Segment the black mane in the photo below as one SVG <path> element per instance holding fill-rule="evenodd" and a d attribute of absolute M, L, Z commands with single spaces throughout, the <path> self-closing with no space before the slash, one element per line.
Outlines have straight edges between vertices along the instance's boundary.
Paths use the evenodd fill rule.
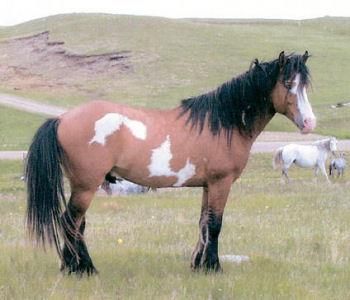
<path fill-rule="evenodd" d="M 272 90 L 279 79 L 284 83 L 289 80 L 293 79 L 297 72 L 301 74 L 301 83 L 306 85 L 309 81 L 309 73 L 305 63 L 304 56 L 291 54 L 286 57 L 283 52 L 283 60 L 281 63 L 281 58 L 268 62 L 259 63 L 257 58 L 252 64 L 248 71 L 223 84 L 214 90 L 202 95 L 182 100 L 180 117 L 189 111 L 187 123 L 191 123 L 193 127 L 199 128 L 200 133 L 203 130 L 206 118 L 208 118 L 208 125 L 213 135 L 218 135 L 223 129 L 230 141 L 234 129 L 238 129 L 241 133 L 251 135 L 257 120 L 275 112 L 270 96 Z"/>

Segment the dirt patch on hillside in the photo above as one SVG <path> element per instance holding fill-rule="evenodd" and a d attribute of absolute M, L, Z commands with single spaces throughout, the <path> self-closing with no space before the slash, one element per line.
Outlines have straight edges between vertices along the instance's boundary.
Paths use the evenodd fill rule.
<path fill-rule="evenodd" d="M 98 55 L 82 55 L 66 50 L 64 41 L 51 41 L 49 38 L 49 32 L 45 31 L 36 35 L 8 40 L 0 43 L 0 74 L 1 84 L 16 89 L 30 89 L 53 88 L 57 87 L 66 88 L 74 87 L 76 89 L 83 89 L 87 82 L 95 82 L 101 80 L 106 76 L 117 78 L 128 72 L 132 72 L 132 66 L 130 61 L 131 51 L 124 51 L 100 54 Z"/>

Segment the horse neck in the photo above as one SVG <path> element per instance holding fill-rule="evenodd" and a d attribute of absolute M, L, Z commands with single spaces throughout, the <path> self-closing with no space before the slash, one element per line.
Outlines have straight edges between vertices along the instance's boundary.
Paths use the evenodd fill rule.
<path fill-rule="evenodd" d="M 249 153 L 252 147 L 252 146 L 256 139 L 261 133 L 269 122 L 273 117 L 275 113 L 270 113 L 272 114 L 267 115 L 263 118 L 256 120 L 255 124 L 254 129 L 250 134 L 246 133 L 238 133 L 238 136 L 234 135 L 230 138 L 233 139 L 239 137 L 240 141 L 240 145 L 244 147 L 246 153 Z M 244 158 L 242 156 L 241 158 L 242 162 L 244 162 Z M 234 151 L 235 150 L 231 148 L 231 150 L 233 150 Z M 235 132 L 239 132 L 238 130 Z M 227 143 L 224 144 L 227 145 Z M 233 143 L 228 143 L 231 144 Z"/>
<path fill-rule="evenodd" d="M 258 136 L 259 136 L 266 126 L 271 120 L 274 117 L 275 113 L 276 112 L 270 112 L 272 113 L 268 114 L 264 117 L 257 120 L 256 121 L 253 132 L 251 137 L 252 139 L 252 143 L 255 141 Z"/>
<path fill-rule="evenodd" d="M 318 149 L 323 151 L 327 153 L 327 155 L 330 151 L 331 153 L 330 146 L 330 142 L 328 141 L 320 141 L 322 142 L 317 142 L 316 145 Z"/>

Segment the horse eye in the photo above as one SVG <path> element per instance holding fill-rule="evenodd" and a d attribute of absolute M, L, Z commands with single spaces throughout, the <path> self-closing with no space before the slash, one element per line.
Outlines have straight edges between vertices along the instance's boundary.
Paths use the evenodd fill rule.
<path fill-rule="evenodd" d="M 286 81 L 284 84 L 284 85 L 288 90 L 292 89 L 293 83 L 292 81 Z"/>

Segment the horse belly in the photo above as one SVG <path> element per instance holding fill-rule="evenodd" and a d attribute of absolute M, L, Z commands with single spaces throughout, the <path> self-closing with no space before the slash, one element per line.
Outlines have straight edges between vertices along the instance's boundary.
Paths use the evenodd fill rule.
<path fill-rule="evenodd" d="M 315 159 L 311 159 L 299 158 L 295 163 L 299 166 L 305 168 L 310 168 L 315 166 L 317 161 Z"/>
<path fill-rule="evenodd" d="M 199 186 L 203 185 L 203 178 L 200 166 L 191 159 L 187 158 L 185 159 L 181 159 L 178 165 L 174 166 L 172 158 L 163 154 L 158 157 L 152 155 L 152 149 L 151 149 L 136 156 L 128 154 L 126 155 L 121 155 L 122 159 L 119 159 L 113 170 L 118 176 L 141 185 L 158 188 L 165 187 Z"/>
<path fill-rule="evenodd" d="M 306 151 L 300 152 L 299 152 L 295 161 L 295 165 L 296 164 L 301 167 L 308 168 L 314 167 L 317 163 L 318 156 L 318 152 L 317 152 L 313 149 L 307 149 Z"/>

